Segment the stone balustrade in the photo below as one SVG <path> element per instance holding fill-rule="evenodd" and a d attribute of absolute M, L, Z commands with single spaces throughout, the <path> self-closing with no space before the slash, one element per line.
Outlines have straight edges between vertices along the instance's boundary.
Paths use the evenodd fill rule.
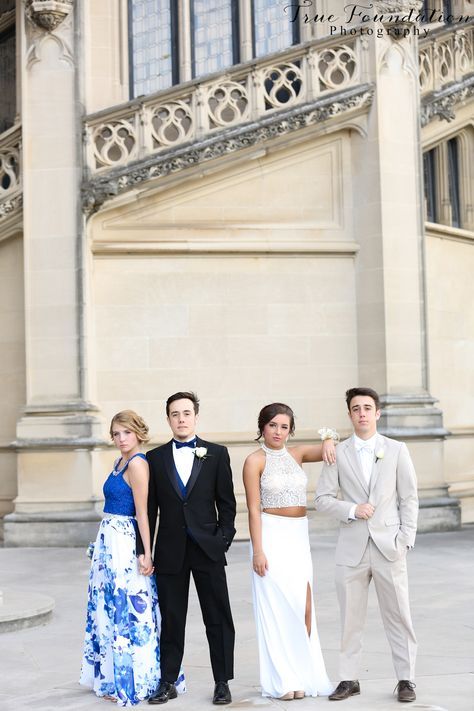
<path fill-rule="evenodd" d="M 422 97 L 434 92 L 440 91 L 448 85 L 460 82 L 474 72 L 474 20 L 469 23 L 456 26 L 448 25 L 437 30 L 432 30 L 427 38 L 420 41 L 419 51 L 420 89 Z"/>
<path fill-rule="evenodd" d="M 221 130 L 258 120 L 282 109 L 288 109 L 361 84 L 363 80 L 363 52 L 360 37 L 345 40 L 328 38 L 291 48 L 283 52 L 231 68 L 225 73 L 190 82 L 150 96 L 139 98 L 124 105 L 88 116 L 85 122 L 87 163 L 90 174 L 97 174 L 211 135 Z"/>

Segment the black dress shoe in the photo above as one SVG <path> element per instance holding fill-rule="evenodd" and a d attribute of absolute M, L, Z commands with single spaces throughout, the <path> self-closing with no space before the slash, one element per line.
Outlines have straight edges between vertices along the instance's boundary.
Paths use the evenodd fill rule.
<path fill-rule="evenodd" d="M 148 703 L 153 704 L 161 704 L 165 703 L 169 700 L 177 697 L 177 691 L 175 685 L 168 682 L 162 681 L 159 686 L 155 694 L 148 699 Z"/>
<path fill-rule="evenodd" d="M 346 680 L 340 682 L 334 692 L 330 695 L 328 697 L 329 700 L 343 700 L 348 698 L 351 696 L 360 694 L 360 688 L 359 681 L 355 680 Z"/>
<path fill-rule="evenodd" d="M 221 681 L 215 684 L 213 699 L 213 704 L 219 705 L 223 705 L 228 704 L 232 702 L 232 698 L 230 690 L 227 682 Z"/>
<path fill-rule="evenodd" d="M 397 698 L 399 702 L 412 702 L 416 700 L 416 694 L 414 690 L 416 685 L 412 682 L 408 680 L 400 680 L 397 685 L 395 691 L 397 691 Z"/>

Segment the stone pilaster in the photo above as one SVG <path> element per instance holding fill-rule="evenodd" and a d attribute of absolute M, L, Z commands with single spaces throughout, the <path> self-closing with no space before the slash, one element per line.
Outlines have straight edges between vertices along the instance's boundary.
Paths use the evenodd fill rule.
<path fill-rule="evenodd" d="M 79 542 L 90 538 L 90 518 L 96 518 L 93 501 L 94 481 L 94 449 L 102 443 L 102 426 L 96 409 L 89 401 L 85 349 L 86 339 L 84 279 L 82 237 L 82 217 L 78 199 L 82 170 L 81 147 L 81 120 L 75 23 L 74 0 L 47 2 L 28 0 L 24 6 L 23 25 L 17 28 L 21 46 L 24 215 L 25 329 L 27 388 L 24 411 L 17 424 L 18 490 L 14 512 L 5 518 L 5 545 L 47 545 L 66 540 Z M 66 536 L 64 530 L 64 515 L 71 525 Z"/>
<path fill-rule="evenodd" d="M 375 86 L 375 96 L 368 123 L 368 136 L 354 139 L 354 174 L 360 177 L 355 184 L 354 233 L 361 247 L 356 266 L 358 310 L 359 380 L 361 385 L 370 385 L 382 393 L 383 411 L 380 424 L 380 432 L 408 442 L 418 472 L 420 497 L 420 530 L 441 530 L 459 526 L 460 516 L 459 501 L 448 498 L 448 488 L 443 471 L 443 443 L 447 433 L 443 426 L 442 413 L 435 405 L 436 399 L 431 396 L 427 379 L 426 319 L 425 306 L 423 206 L 419 117 L 416 109 L 419 105 L 417 42 L 414 25 L 405 19 L 401 22 L 395 16 L 406 17 L 422 3 L 411 1 L 394 3 L 374 2 L 374 12 L 387 18 L 375 25 L 386 30 L 382 37 L 368 36 L 365 41 L 370 77 Z"/>

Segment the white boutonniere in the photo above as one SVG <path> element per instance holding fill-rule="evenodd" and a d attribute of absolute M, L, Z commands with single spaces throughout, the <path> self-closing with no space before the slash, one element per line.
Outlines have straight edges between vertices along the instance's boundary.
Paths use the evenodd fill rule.
<path fill-rule="evenodd" d="M 382 448 L 375 453 L 375 460 L 376 462 L 383 459 L 384 457 L 384 451 Z"/>
<path fill-rule="evenodd" d="M 208 451 L 206 447 L 196 447 L 195 452 L 195 456 L 199 459 L 203 460 L 207 458 L 207 453 Z"/>

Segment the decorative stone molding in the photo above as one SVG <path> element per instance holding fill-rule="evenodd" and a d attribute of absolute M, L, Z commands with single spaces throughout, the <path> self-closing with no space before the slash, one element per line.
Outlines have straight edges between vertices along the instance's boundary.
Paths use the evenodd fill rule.
<path fill-rule="evenodd" d="M 19 212 L 22 208 L 23 202 L 23 196 L 20 194 L 7 200 L 0 201 L 0 221 L 15 212 Z"/>
<path fill-rule="evenodd" d="M 74 4 L 74 0 L 27 0 L 26 5 L 26 12 L 29 19 L 39 27 L 48 32 L 51 32 L 57 28 L 71 12 Z"/>
<path fill-rule="evenodd" d="M 73 12 L 74 0 L 62 0 L 58 2 L 54 0 L 26 0 L 26 15 L 29 20 L 26 24 L 26 56 L 25 61 L 28 71 L 36 63 L 41 61 L 44 47 L 52 41 L 57 45 L 59 57 L 73 67 L 75 66 L 74 43 L 74 33 Z M 36 9 L 44 14 L 34 16 L 32 10 Z M 55 16 L 49 12 L 53 6 L 57 7 Z M 62 11 L 58 7 L 62 5 Z"/>
<path fill-rule="evenodd" d="M 22 206 L 22 188 L 21 165 L 21 126 L 16 125 L 1 135 L 0 142 L 0 221 L 21 210 Z"/>
<path fill-rule="evenodd" d="M 145 182 L 172 174 L 201 163 L 216 159 L 230 154 L 332 119 L 342 114 L 359 111 L 367 111 L 373 100 L 374 90 L 372 85 L 365 84 L 353 89 L 342 92 L 335 97 L 328 97 L 262 119 L 258 122 L 233 129 L 228 129 L 222 134 L 168 152 L 115 171 L 107 176 L 92 179 L 85 183 L 83 189 L 83 209 L 87 216 L 97 211 L 107 199 L 120 194 Z"/>
<path fill-rule="evenodd" d="M 422 104 L 420 115 L 421 126 L 425 126 L 435 117 L 449 122 L 455 119 L 455 107 L 466 101 L 474 96 L 474 76 L 459 84 L 457 84 L 442 92 L 435 93 L 425 98 Z"/>

